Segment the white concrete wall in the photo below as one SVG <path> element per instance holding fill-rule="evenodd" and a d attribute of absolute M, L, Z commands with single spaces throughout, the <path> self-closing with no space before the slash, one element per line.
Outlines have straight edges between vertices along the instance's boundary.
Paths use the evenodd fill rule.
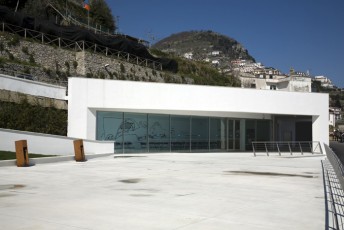
<path fill-rule="evenodd" d="M 263 90 L 222 87 L 188 85 L 123 81 L 79 78 L 69 78 L 68 126 L 68 136 L 73 137 L 89 139 L 95 139 L 96 129 L 96 110 L 111 111 L 136 112 L 148 113 L 192 115 L 262 119 L 264 117 L 268 119 L 269 115 L 304 115 L 313 117 L 313 140 L 328 143 L 328 103 L 329 99 L 328 94 Z"/>
<path fill-rule="evenodd" d="M 58 86 L 40 82 L 29 80 L 14 77 L 6 75 L 0 74 L 0 89 L 2 89 L 31 95 L 57 99 L 64 100 L 66 100 L 66 87 Z"/>
<path fill-rule="evenodd" d="M 27 140 L 28 148 L 29 153 L 34 153 L 50 155 L 74 155 L 74 147 L 73 142 L 76 138 L 70 138 L 62 136 L 44 134 L 12 130 L 4 129 L 0 129 L 0 150 L 6 151 L 10 151 L 15 152 L 15 141 L 20 140 Z M 85 154 L 114 153 L 114 141 L 105 141 L 83 140 Z"/>

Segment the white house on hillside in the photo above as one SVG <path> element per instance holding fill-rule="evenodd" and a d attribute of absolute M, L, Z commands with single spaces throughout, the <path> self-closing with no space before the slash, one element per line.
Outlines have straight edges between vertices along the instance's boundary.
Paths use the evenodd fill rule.
<path fill-rule="evenodd" d="M 328 77 L 324 76 L 316 76 L 315 75 L 314 80 L 317 81 L 321 82 L 321 86 L 327 88 L 332 88 L 335 86 L 332 83 L 332 82 Z"/>

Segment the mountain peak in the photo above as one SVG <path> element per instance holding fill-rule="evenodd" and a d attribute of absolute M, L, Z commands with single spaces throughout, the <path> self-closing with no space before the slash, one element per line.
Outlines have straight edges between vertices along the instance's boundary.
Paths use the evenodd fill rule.
<path fill-rule="evenodd" d="M 254 61 L 254 59 L 248 52 L 239 42 L 234 39 L 216 32 L 209 30 L 204 31 L 186 31 L 174 34 L 168 37 L 161 40 L 152 46 L 154 48 L 159 49 L 165 52 L 173 53 L 179 56 L 184 56 L 188 53 L 192 53 L 192 59 L 197 60 L 204 60 L 211 56 L 216 56 L 224 61 L 230 61 L 238 59 L 243 59 L 250 60 Z"/>

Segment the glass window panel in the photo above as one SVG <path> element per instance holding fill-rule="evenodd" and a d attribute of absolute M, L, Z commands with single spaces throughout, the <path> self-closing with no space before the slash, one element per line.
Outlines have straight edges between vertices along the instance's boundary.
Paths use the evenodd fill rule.
<path fill-rule="evenodd" d="M 121 127 L 123 134 L 123 135 L 124 152 L 128 153 L 133 152 L 147 152 L 147 114 L 129 113 L 124 113 L 124 119 L 122 125 L 121 123 Z"/>
<path fill-rule="evenodd" d="M 99 111 L 98 113 L 97 111 L 97 124 L 96 139 L 99 140 L 114 140 L 115 142 L 115 150 L 122 152 L 122 146 L 123 138 L 121 126 L 123 119 L 123 113 L 119 112 L 103 112 Z"/>
<path fill-rule="evenodd" d="M 235 150 L 240 150 L 240 140 L 241 136 L 240 127 L 240 120 L 235 120 Z"/>
<path fill-rule="evenodd" d="M 234 120 L 228 120 L 228 150 L 234 150 L 234 142 L 235 138 L 234 131 Z"/>
<path fill-rule="evenodd" d="M 226 151 L 226 119 L 222 118 L 210 118 L 210 149 L 213 150 L 219 150 Z"/>
<path fill-rule="evenodd" d="M 255 141 L 256 139 L 256 120 L 246 120 L 246 137 L 245 141 L 246 145 L 246 150 L 252 150 L 252 141 Z"/>
<path fill-rule="evenodd" d="M 256 140 L 259 141 L 269 141 L 271 140 L 270 135 L 270 123 L 272 123 L 268 120 L 257 120 L 257 129 L 256 136 L 257 134 Z"/>
<path fill-rule="evenodd" d="M 190 117 L 188 116 L 177 116 L 171 115 L 171 151 L 178 151 L 189 152 L 190 150 Z"/>
<path fill-rule="evenodd" d="M 170 150 L 170 119 L 169 115 L 161 115 L 149 114 L 148 117 L 148 126 L 149 148 L 149 152 L 169 152 Z"/>
<path fill-rule="evenodd" d="M 209 118 L 207 117 L 192 117 L 191 120 L 192 123 L 191 128 L 191 147 L 193 151 L 209 151 Z"/>

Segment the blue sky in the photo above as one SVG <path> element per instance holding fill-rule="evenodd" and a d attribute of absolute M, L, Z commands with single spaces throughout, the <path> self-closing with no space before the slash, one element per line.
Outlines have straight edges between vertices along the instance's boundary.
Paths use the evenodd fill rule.
<path fill-rule="evenodd" d="M 167 0 L 107 0 L 114 16 L 119 18 L 119 32 L 150 41 L 154 36 L 155 42 L 175 33 L 192 30 L 211 30 L 233 38 L 242 44 L 256 60 L 267 66 L 274 67 L 287 74 L 292 66 L 297 71 L 310 71 L 311 75 L 324 75 L 328 77 L 339 87 L 344 87 L 344 0 L 211 0 Z"/>

